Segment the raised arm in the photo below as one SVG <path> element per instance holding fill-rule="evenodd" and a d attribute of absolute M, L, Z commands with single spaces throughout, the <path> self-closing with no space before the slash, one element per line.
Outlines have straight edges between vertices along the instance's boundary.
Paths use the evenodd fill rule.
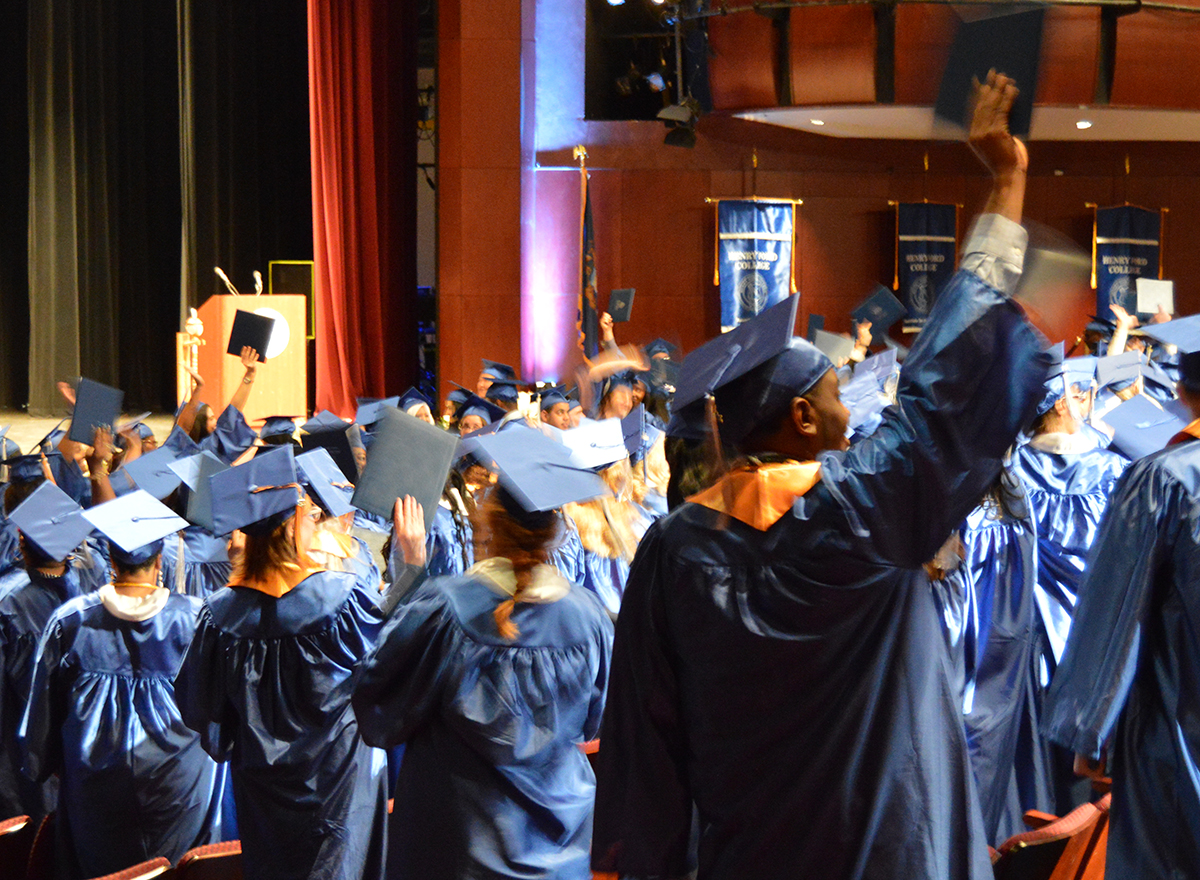
<path fill-rule="evenodd" d="M 244 375 L 239 386 L 231 398 L 229 405 L 239 411 L 244 412 L 256 375 L 258 360 L 258 351 L 246 345 L 241 351 L 240 359 L 245 369 Z"/>

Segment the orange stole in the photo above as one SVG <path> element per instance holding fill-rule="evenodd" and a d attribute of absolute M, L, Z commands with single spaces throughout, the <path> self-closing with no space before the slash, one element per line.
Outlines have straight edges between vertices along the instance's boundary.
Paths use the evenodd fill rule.
<path fill-rule="evenodd" d="M 286 563 L 283 571 L 274 572 L 265 580 L 248 581 L 243 583 L 231 583 L 230 586 L 240 586 L 260 591 L 277 598 L 282 597 L 311 574 L 324 571 L 322 567 L 307 561 L 304 565 L 298 565 L 294 563 Z"/>
<path fill-rule="evenodd" d="M 790 510 L 796 498 L 802 496 L 820 480 L 820 464 L 814 461 L 802 462 L 790 461 L 737 468 L 724 476 L 713 486 L 685 500 L 728 515 L 761 531 L 765 531 Z"/>
<path fill-rule="evenodd" d="M 1170 446 L 1193 439 L 1200 439 L 1200 419 L 1196 419 L 1190 423 L 1172 438 L 1167 445 Z"/>

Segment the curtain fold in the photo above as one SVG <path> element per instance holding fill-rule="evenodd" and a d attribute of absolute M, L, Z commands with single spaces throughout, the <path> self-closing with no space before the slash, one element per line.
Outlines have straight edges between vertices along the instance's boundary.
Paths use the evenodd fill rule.
<path fill-rule="evenodd" d="M 29 157 L 27 83 L 27 42 L 28 12 L 24 3 L 13 3 L 6 7 L 4 25 L 0 30 L 0 139 L 0 248 L 0 401 L 0 408 L 11 409 L 25 405 L 28 399 L 29 316 L 27 265 L 29 178 Z"/>
<path fill-rule="evenodd" d="M 312 152 L 312 206 L 316 296 L 316 405 L 344 415 L 353 412 L 356 395 L 382 397 L 412 383 L 416 373 L 416 180 L 412 172 L 416 159 L 416 43 L 415 5 L 407 0 L 308 0 L 310 121 Z"/>

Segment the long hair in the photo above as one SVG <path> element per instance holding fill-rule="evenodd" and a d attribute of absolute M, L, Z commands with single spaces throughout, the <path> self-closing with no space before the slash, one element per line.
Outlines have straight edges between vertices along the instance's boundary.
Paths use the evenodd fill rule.
<path fill-rule="evenodd" d="M 234 582 L 243 582 L 264 580 L 269 574 L 283 569 L 286 564 L 298 564 L 299 560 L 296 551 L 295 542 L 287 530 L 287 520 L 266 535 L 257 536 L 246 533 L 244 547 L 231 554 Z"/>
<path fill-rule="evenodd" d="M 520 633 L 511 619 L 515 606 L 532 582 L 534 568 L 547 563 L 562 539 L 563 525 L 560 516 L 555 512 L 526 514 L 501 486 L 497 486 L 486 493 L 478 503 L 472 519 L 476 541 L 476 556 L 480 559 L 486 546 L 486 558 L 504 558 L 510 561 L 516 581 L 516 588 L 512 598 L 500 604 L 493 612 L 498 631 L 503 638 L 513 641 Z"/>
<path fill-rule="evenodd" d="M 623 558 L 627 562 L 631 561 L 637 546 L 637 537 L 634 531 L 635 512 L 632 505 L 643 501 L 647 490 L 645 484 L 635 479 L 628 460 L 622 460 L 599 472 L 612 495 L 564 505 L 564 511 L 574 522 L 579 532 L 581 543 L 585 549 L 607 559 Z"/>
<path fill-rule="evenodd" d="M 208 427 L 208 418 L 212 408 L 207 404 L 201 404 L 197 409 L 189 436 L 193 441 L 198 443 L 210 434 Z"/>

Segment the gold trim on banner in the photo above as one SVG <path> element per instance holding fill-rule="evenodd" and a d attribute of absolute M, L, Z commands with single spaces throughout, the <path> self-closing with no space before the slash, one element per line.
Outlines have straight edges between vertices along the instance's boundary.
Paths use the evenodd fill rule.
<path fill-rule="evenodd" d="M 742 234 L 720 234 L 719 219 L 719 204 L 723 201 L 745 201 L 770 204 L 791 204 L 793 208 L 792 224 L 791 287 L 792 294 L 798 292 L 795 279 L 796 243 L 796 207 L 803 204 L 803 199 L 761 197 L 754 195 L 734 197 L 705 197 L 705 204 L 714 205 L 714 270 L 713 285 L 720 287 L 720 253 L 719 244 L 721 240 L 729 238 L 744 238 L 749 236 Z M 785 240 L 778 238 L 771 238 L 769 233 L 760 237 L 766 240 Z"/>

